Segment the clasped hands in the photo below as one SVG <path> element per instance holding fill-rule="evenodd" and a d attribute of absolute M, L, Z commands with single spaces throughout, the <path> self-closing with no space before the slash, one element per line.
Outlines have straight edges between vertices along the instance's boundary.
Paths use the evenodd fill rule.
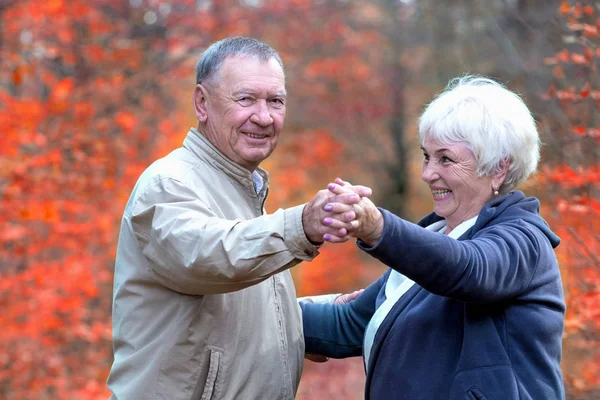
<path fill-rule="evenodd" d="M 347 241 L 352 237 L 360 239 L 368 245 L 373 246 L 378 242 L 382 234 L 384 222 L 382 214 L 369 198 L 372 194 L 371 189 L 365 186 L 351 184 L 337 177 L 333 183 L 329 184 L 327 189 L 319 191 L 315 196 L 305 207 L 303 213 L 303 224 L 306 236 L 310 241 L 319 243 L 326 241 L 333 243 L 339 243 Z"/>

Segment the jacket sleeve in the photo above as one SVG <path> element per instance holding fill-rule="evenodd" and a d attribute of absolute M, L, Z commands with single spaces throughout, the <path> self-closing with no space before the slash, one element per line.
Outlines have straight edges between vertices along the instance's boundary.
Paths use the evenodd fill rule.
<path fill-rule="evenodd" d="M 203 203 L 193 191 L 176 180 L 164 178 L 146 188 L 134 204 L 131 218 L 132 228 L 142 250 L 157 281 L 172 290 L 193 295 L 224 293 L 239 290 L 258 283 L 279 272 L 294 266 L 302 260 L 311 261 L 319 252 L 306 238 L 302 225 L 302 205 L 248 220 L 228 220 L 217 217 L 212 210 Z"/>
<path fill-rule="evenodd" d="M 536 227 L 520 219 L 511 220 L 485 229 L 469 240 L 456 240 L 444 235 L 429 231 L 417 225 L 404 220 L 387 211 L 383 210 L 385 225 L 382 240 L 370 249 L 358 240 L 359 247 L 385 264 L 405 275 L 430 292 L 435 294 L 469 302 L 490 303 L 516 298 L 527 290 L 541 261 L 552 252 L 551 244 Z"/>
<path fill-rule="evenodd" d="M 385 275 L 368 287 L 359 297 L 348 303 L 341 305 L 322 303 L 299 302 L 302 312 L 306 353 L 318 354 L 334 358 L 343 358 L 362 355 L 364 332 L 376 308 L 376 302 L 377 296 L 385 280 Z"/>

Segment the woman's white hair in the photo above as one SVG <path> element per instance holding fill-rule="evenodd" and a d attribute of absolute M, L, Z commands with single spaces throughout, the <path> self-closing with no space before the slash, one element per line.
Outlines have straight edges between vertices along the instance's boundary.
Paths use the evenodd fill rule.
<path fill-rule="evenodd" d="M 528 108 L 522 99 L 499 83 L 481 76 L 464 76 L 450 81 L 445 90 L 441 93 L 426 107 L 419 120 L 419 136 L 421 145 L 429 138 L 440 143 L 451 144 L 465 141 L 473 152 L 477 161 L 479 176 L 490 176 L 502 170 L 505 163 L 509 163 L 507 175 L 502 186 L 498 189 L 500 193 L 506 193 L 522 182 L 536 170 L 539 159 L 540 142 L 536 124 Z"/>

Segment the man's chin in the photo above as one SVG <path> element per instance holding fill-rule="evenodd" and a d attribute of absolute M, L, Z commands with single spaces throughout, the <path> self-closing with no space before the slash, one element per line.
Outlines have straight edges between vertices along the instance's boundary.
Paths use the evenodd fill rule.
<path fill-rule="evenodd" d="M 259 149 L 261 150 L 255 149 L 259 151 L 253 151 L 249 152 L 245 155 L 244 159 L 248 164 L 252 164 L 257 166 L 261 163 L 271 155 L 274 149 L 266 150 L 268 149 Z"/>

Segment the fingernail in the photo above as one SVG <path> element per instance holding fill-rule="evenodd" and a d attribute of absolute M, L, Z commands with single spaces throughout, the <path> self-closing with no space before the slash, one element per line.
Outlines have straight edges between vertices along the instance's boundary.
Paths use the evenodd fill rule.
<path fill-rule="evenodd" d="M 332 223 L 332 219 L 330 218 L 325 218 L 323 222 L 324 224 L 329 225 Z"/>
<path fill-rule="evenodd" d="M 328 187 L 329 190 L 334 190 L 335 188 L 335 184 L 329 184 Z"/>
<path fill-rule="evenodd" d="M 333 205 L 331 204 L 327 204 L 324 206 L 324 210 L 327 211 L 331 211 L 333 209 Z"/>
<path fill-rule="evenodd" d="M 326 241 L 330 241 L 330 236 L 329 234 L 325 234 L 323 237 L 324 240 Z"/>

